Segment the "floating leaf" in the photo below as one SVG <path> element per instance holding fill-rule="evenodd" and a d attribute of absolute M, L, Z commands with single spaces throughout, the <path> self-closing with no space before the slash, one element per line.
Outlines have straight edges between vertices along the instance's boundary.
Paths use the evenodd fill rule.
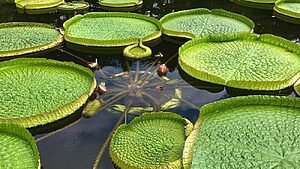
<path fill-rule="evenodd" d="M 141 6 L 143 3 L 143 1 L 141 0 L 99 0 L 99 3 L 101 6 L 113 8 L 125 8 Z"/>
<path fill-rule="evenodd" d="M 78 13 L 85 12 L 89 9 L 89 5 L 90 6 L 88 2 L 82 1 L 74 1 L 70 2 L 67 2 L 58 6 L 58 11 L 64 13 L 72 13 L 76 12 Z"/>
<path fill-rule="evenodd" d="M 12 122 L 17 123 L 27 128 L 49 123 L 65 117 L 73 113 L 81 107 L 92 93 L 96 87 L 96 83 L 92 71 L 79 65 L 68 62 L 62 62 L 44 59 L 17 59 L 9 61 L 0 62 L 0 96 L 0 122 Z"/>
<path fill-rule="evenodd" d="M 246 96 L 227 99 L 209 104 L 204 106 L 200 109 L 201 113 L 196 125 L 197 133 L 197 137 L 193 137 L 195 142 L 195 147 L 188 154 L 193 155 L 191 169 L 224 168 L 271 168 L 275 166 L 278 168 L 300 168 L 300 162 L 299 156 L 300 146 L 300 99 L 292 97 L 266 96 Z"/>
<path fill-rule="evenodd" d="M 294 85 L 294 89 L 296 93 L 300 96 L 300 78 Z"/>
<path fill-rule="evenodd" d="M 274 9 L 274 15 L 280 19 L 290 22 L 300 24 L 300 0 L 280 0 L 276 2 Z"/>
<path fill-rule="evenodd" d="M 264 9 L 272 10 L 274 5 L 276 1 L 277 0 L 233 0 L 233 2 L 239 5 L 253 8 Z"/>
<path fill-rule="evenodd" d="M 26 129 L 15 124 L 5 123 L 0 123 L 0 160 L 0 168 L 3 169 L 40 169 L 40 160 L 39 155 L 36 144 L 34 139 L 31 135 Z"/>
<path fill-rule="evenodd" d="M 160 112 L 156 113 L 145 113 L 141 116 L 133 120 L 130 124 L 119 126 L 112 138 L 110 148 L 110 154 L 112 159 L 117 166 L 123 169 L 140 169 L 145 168 L 152 169 L 164 169 L 168 168 L 177 169 L 181 169 L 182 165 L 182 152 L 185 140 L 193 126 L 188 120 L 182 118 L 178 115 L 173 113 L 167 113 Z"/>
<path fill-rule="evenodd" d="M 179 63 L 182 69 L 190 75 L 198 79 L 209 82 L 236 88 L 254 90 L 278 90 L 283 89 L 292 85 L 300 78 L 300 46 L 285 39 L 275 36 L 266 34 L 266 35 L 257 36 L 253 34 L 241 33 L 242 34 L 220 35 L 208 36 L 187 42 L 179 50 Z"/>
<path fill-rule="evenodd" d="M 160 22 L 162 23 L 163 28 L 162 30 L 164 34 L 171 36 L 189 38 L 191 39 L 197 37 L 210 34 L 220 34 L 238 32 L 251 32 L 254 27 L 254 23 L 249 19 L 244 16 L 230 12 L 224 10 L 218 9 L 209 10 L 204 8 L 200 8 L 198 9 L 194 9 L 175 12 L 168 14 L 162 18 L 161 18 Z"/>
<path fill-rule="evenodd" d="M 127 47 L 123 50 L 123 55 L 129 58 L 135 59 L 144 58 L 150 56 L 152 53 L 151 49 L 148 47 L 144 45 L 143 45 L 141 41 L 140 41 L 135 44 L 131 45 Z"/>
<path fill-rule="evenodd" d="M 13 22 L 11 23 L 6 23 L 0 24 L 0 57 L 6 57 L 22 55 L 42 51 L 53 48 L 61 44 L 63 40 L 63 37 L 58 30 L 51 26 L 46 24 L 27 22 Z"/>
<path fill-rule="evenodd" d="M 39 14 L 52 12 L 56 12 L 57 8 L 59 5 L 64 3 L 64 0 L 15 0 L 16 6 L 19 10 L 17 11 L 21 13 L 34 14 Z"/>

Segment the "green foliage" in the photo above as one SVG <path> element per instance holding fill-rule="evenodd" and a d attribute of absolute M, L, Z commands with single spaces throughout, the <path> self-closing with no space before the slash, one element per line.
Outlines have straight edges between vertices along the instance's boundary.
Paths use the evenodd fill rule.
<path fill-rule="evenodd" d="M 244 16 L 230 12 L 224 10 L 218 9 L 209 10 L 205 8 L 198 8 L 200 9 L 195 9 L 179 11 L 168 14 L 159 20 L 163 26 L 163 33 L 167 35 L 172 36 L 190 38 L 200 37 L 201 36 L 211 34 L 219 34 L 239 32 L 251 32 L 254 27 L 254 23 L 249 19 Z"/>
<path fill-rule="evenodd" d="M 84 12 L 88 10 L 89 8 L 89 3 L 84 1 L 74 1 L 70 2 L 67 2 L 58 6 L 58 10 L 61 12 L 67 13 L 74 12 Z"/>
<path fill-rule="evenodd" d="M 182 153 L 186 136 L 186 131 L 192 127 L 190 122 L 173 113 L 156 112 L 154 113 L 145 113 L 141 116 L 133 120 L 130 124 L 119 126 L 112 138 L 110 148 L 110 154 L 112 159 L 116 165 L 123 169 L 182 169 Z"/>
<path fill-rule="evenodd" d="M 300 164 L 299 152 L 300 150 L 300 139 L 299 135 L 300 131 L 300 99 L 291 97 L 265 96 L 246 96 L 227 99 L 209 104 L 204 106 L 200 109 L 201 114 L 198 120 L 200 124 L 193 154 L 192 169 L 221 168 L 270 168 L 275 167 L 284 169 L 299 168 Z"/>
<path fill-rule="evenodd" d="M 257 36 L 253 34 L 243 33 L 238 34 L 224 35 L 214 35 L 202 37 L 188 42 L 179 49 L 179 63 L 183 70 L 192 76 L 201 80 L 242 89 L 259 90 L 279 90 L 293 85 L 300 76 L 300 46 L 285 39 L 275 36 L 266 34 L 266 35 Z"/>
<path fill-rule="evenodd" d="M 274 9 L 274 13 L 277 18 L 278 16 L 278 18 L 286 21 L 289 22 L 300 24 L 300 0 L 280 0 L 276 2 Z"/>
<path fill-rule="evenodd" d="M 96 86 L 93 73 L 88 69 L 70 62 L 62 62 L 44 59 L 17 59 L 9 61 L 0 62 L 0 87 L 1 85 L 0 93 L 1 97 L 0 102 L 0 122 L 15 122 L 27 128 L 36 126 L 52 122 L 67 116 L 79 109 L 86 101 Z"/>
<path fill-rule="evenodd" d="M 147 57 L 151 55 L 152 53 L 151 49 L 148 47 L 144 45 L 143 45 L 141 41 L 140 41 L 135 44 L 131 45 L 127 47 L 123 50 L 123 55 L 129 58 L 134 59 L 138 59 Z"/>
<path fill-rule="evenodd" d="M 0 159 L 1 157 L 0 164 L 0 168 L 3 169 L 39 169 L 40 167 L 39 155 L 36 144 L 34 139 L 31 135 L 26 129 L 15 124 L 9 123 L 0 123 Z"/>
<path fill-rule="evenodd" d="M 58 30 L 51 26 L 46 24 L 27 22 L 13 22 L 11 23 L 6 23 L 0 24 L 0 57 L 6 57 L 22 55 L 42 51 L 53 48 L 61 44 L 63 40 L 63 37 Z"/>
<path fill-rule="evenodd" d="M 274 5 L 276 1 L 277 0 L 233 0 L 233 2 L 239 5 L 253 8 L 264 9 L 272 10 Z"/>
<path fill-rule="evenodd" d="M 159 38 L 161 35 L 161 25 L 156 19 L 146 16 L 138 14 L 131 13 L 115 12 L 93 12 L 82 15 L 77 15 L 64 23 L 65 35 L 65 39 L 69 42 L 82 45 L 98 47 L 108 47 L 125 46 L 133 44 L 139 41 L 140 38 L 144 42 L 153 40 Z"/>
<path fill-rule="evenodd" d="M 99 0 L 99 4 L 103 6 L 109 7 L 122 8 L 131 7 L 138 6 L 143 4 L 143 1 L 141 0 Z"/>

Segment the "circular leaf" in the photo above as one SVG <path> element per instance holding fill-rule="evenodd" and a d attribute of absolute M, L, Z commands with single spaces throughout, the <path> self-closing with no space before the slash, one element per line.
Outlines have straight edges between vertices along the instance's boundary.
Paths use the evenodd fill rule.
<path fill-rule="evenodd" d="M 300 0 L 280 0 L 276 2 L 274 9 L 274 15 L 280 19 L 285 20 L 285 21 L 295 23 L 300 24 Z"/>

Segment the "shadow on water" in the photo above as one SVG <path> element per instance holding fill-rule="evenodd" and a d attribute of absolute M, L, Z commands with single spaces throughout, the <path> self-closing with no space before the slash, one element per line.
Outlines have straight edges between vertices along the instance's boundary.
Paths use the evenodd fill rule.
<path fill-rule="evenodd" d="M 55 125 L 49 126 L 46 132 L 58 129 L 76 121 L 76 124 L 69 127 L 64 130 L 54 134 L 45 139 L 38 142 L 38 146 L 41 157 L 42 166 L 46 169 L 83 169 L 92 168 L 93 163 L 100 148 L 105 141 L 121 114 L 103 109 L 102 111 L 97 113 L 95 117 L 87 119 L 80 119 L 81 112 L 79 111 Z M 268 33 L 284 37 L 299 43 L 300 31 L 300 25 L 291 24 L 274 18 L 272 11 L 261 10 L 238 6 L 227 0 L 144 0 L 144 4 L 142 8 L 134 12 L 148 15 L 159 19 L 163 16 L 171 12 L 186 9 L 202 7 L 211 9 L 216 8 L 220 8 L 247 16 L 254 21 L 256 26 L 254 31 L 259 34 Z M 179 68 L 176 57 L 166 64 L 171 71 L 167 74 L 168 78 L 182 80 L 178 87 L 182 89 L 182 97 L 189 102 L 199 107 L 211 102 L 234 96 L 256 94 L 294 95 L 290 88 L 270 93 L 250 91 L 234 89 L 222 86 L 200 81 L 189 76 Z M 65 52 L 57 51 L 37 57 L 44 57 L 64 61 L 71 61 L 86 66 L 86 62 L 94 61 L 98 59 L 100 66 L 112 74 L 128 70 L 125 64 L 126 60 L 120 55 L 110 55 L 83 53 L 66 48 L 64 43 L 62 49 L 83 59 L 76 58 Z M 27 21 L 47 23 L 51 24 L 57 27 L 62 27 L 64 21 L 73 16 L 57 13 L 52 14 L 34 15 L 18 14 L 14 5 L 0 5 L 0 23 L 4 22 L 19 21 Z M 163 63 L 171 57 L 177 54 L 178 49 L 181 43 L 188 39 L 175 39 L 179 44 L 172 43 L 168 41 L 168 37 L 163 37 L 164 40 L 158 45 L 153 48 L 153 55 L 161 53 L 165 56 L 159 59 L 158 64 Z M 192 121 L 196 120 L 200 111 L 183 103 L 169 111 L 176 112 Z M 99 168 L 110 169 L 114 168 L 109 156 L 108 151 L 106 151 Z M 96 0 L 88 0 L 91 4 L 90 11 L 103 11 L 96 2 Z M 141 71 L 154 61 L 153 57 L 148 59 L 141 61 Z M 135 63 L 131 60 L 129 63 L 131 71 L 135 69 Z M 39 133 L 39 127 L 31 130 L 34 134 Z M 40 135 L 35 138 L 41 138 L 44 135 Z M 130 115 L 130 119 L 136 116 Z"/>

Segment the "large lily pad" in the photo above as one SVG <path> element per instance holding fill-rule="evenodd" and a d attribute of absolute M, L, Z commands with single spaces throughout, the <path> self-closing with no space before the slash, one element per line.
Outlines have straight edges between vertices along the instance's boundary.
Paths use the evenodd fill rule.
<path fill-rule="evenodd" d="M 300 168 L 300 160 L 299 156 L 300 148 L 300 99 L 291 97 L 267 96 L 248 96 L 246 97 L 240 97 L 232 98 L 208 104 L 201 108 L 201 114 L 198 120 L 198 133 L 196 139 L 194 150 L 189 152 L 193 154 L 191 169 L 232 168 L 280 168 L 293 169 Z"/>
<path fill-rule="evenodd" d="M 52 60 L 40 59 L 16 59 L 10 61 L 0 62 L 0 96 L 0 122 L 12 122 L 17 123 L 27 128 L 49 123 L 65 117 L 71 114 L 80 108 L 84 104 L 95 88 L 95 80 L 92 72 L 88 69 L 70 62 L 61 62 Z"/>
<path fill-rule="evenodd" d="M 57 10 L 57 6 L 64 3 L 64 0 L 15 0 L 16 6 L 19 9 L 18 12 L 23 13 L 34 14 L 38 14 L 45 13 L 54 12 Z"/>
<path fill-rule="evenodd" d="M 15 124 L 4 123 L 0 123 L 0 160 L 0 168 L 3 169 L 39 169 L 40 167 L 40 163 L 39 154 L 34 139 L 31 135 L 26 129 L 19 126 Z"/>
<path fill-rule="evenodd" d="M 179 63 L 182 69 L 190 75 L 198 79 L 209 82 L 228 86 L 236 88 L 254 90 L 279 90 L 293 85 L 300 76 L 300 46 L 283 38 L 267 34 L 259 36 L 253 34 L 241 33 L 243 34 L 220 35 L 203 37 L 195 40 L 190 41 L 183 45 L 179 50 Z"/>
<path fill-rule="evenodd" d="M 218 9 L 209 10 L 204 8 L 200 8 L 198 9 L 194 9 L 175 12 L 168 14 L 159 20 L 162 24 L 163 28 L 163 33 L 170 36 L 189 38 L 191 39 L 197 37 L 210 34 L 219 34 L 239 32 L 252 32 L 254 27 L 254 23 L 249 19 L 244 16 L 230 12 L 224 10 Z"/>
<path fill-rule="evenodd" d="M 141 6 L 143 4 L 143 0 L 99 0 L 99 3 L 101 6 L 115 8 L 125 8 Z"/>
<path fill-rule="evenodd" d="M 264 9 L 272 10 L 276 1 L 277 0 L 233 0 L 233 2 L 239 5 L 253 8 Z"/>
<path fill-rule="evenodd" d="M 93 12 L 82 15 L 77 15 L 64 23 L 65 35 L 65 39 L 69 42 L 76 44 L 87 46 L 98 47 L 123 47 L 135 44 L 139 42 L 148 42 L 156 39 L 161 36 L 161 24 L 156 19 L 146 16 L 138 14 L 131 13 L 115 12 Z"/>
<path fill-rule="evenodd" d="M 280 19 L 290 22 L 300 24 L 300 0 L 281 0 L 277 1 L 274 8 L 274 12 L 275 16 L 279 18 Z"/>
<path fill-rule="evenodd" d="M 89 9 L 89 5 L 90 6 L 88 2 L 82 1 L 74 1 L 70 2 L 67 2 L 58 6 L 58 10 L 63 13 L 72 13 L 76 12 L 80 13 L 85 12 Z"/>
<path fill-rule="evenodd" d="M 166 113 L 160 112 L 158 113 L 145 113 L 141 116 L 134 119 L 129 125 L 121 125 L 115 132 L 112 138 L 110 148 L 110 154 L 112 159 L 116 165 L 123 169 L 167 169 L 165 168 L 174 169 L 182 169 L 182 153 L 186 137 L 190 132 L 193 126 L 190 122 L 173 113 Z"/>
<path fill-rule="evenodd" d="M 63 40 L 63 37 L 58 30 L 51 26 L 46 24 L 27 22 L 13 22 L 11 23 L 6 23 L 0 24 L 0 57 L 6 57 L 22 55 L 42 51 L 53 48 L 61 44 Z"/>

